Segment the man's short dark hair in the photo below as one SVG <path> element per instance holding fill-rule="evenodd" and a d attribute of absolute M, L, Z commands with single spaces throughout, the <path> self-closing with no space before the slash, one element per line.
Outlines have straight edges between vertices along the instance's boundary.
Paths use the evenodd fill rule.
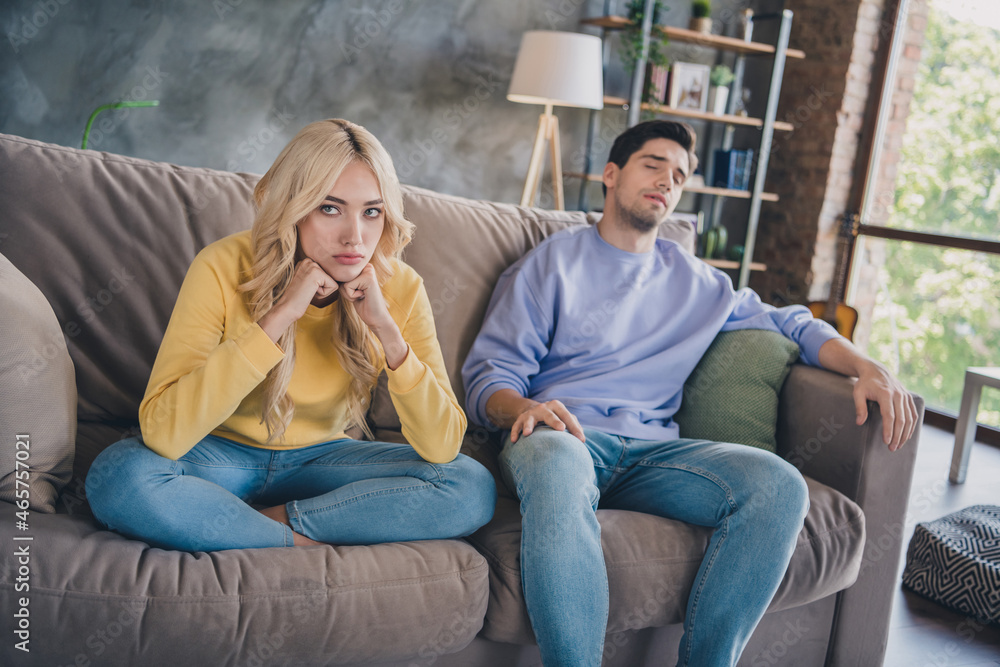
<path fill-rule="evenodd" d="M 689 124 L 680 122 L 661 120 L 651 120 L 636 125 L 628 129 L 616 138 L 609 154 L 608 163 L 614 163 L 620 168 L 624 168 L 630 157 L 642 147 L 647 141 L 661 138 L 673 140 L 687 151 L 689 159 L 689 169 L 691 173 L 697 168 L 698 160 L 695 150 L 696 140 L 696 133 Z M 606 197 L 607 191 L 606 186 L 602 182 L 602 190 Z"/>

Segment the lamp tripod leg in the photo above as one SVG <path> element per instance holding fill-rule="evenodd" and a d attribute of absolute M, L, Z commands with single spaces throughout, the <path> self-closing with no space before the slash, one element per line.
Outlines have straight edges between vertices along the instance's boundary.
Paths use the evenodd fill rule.
<path fill-rule="evenodd" d="M 565 210 L 562 167 L 561 162 L 561 152 L 559 126 L 557 116 L 551 115 L 549 123 L 549 135 L 552 165 L 552 182 L 555 201 L 555 210 Z"/>
<path fill-rule="evenodd" d="M 548 139 L 548 114 L 542 113 L 540 117 L 525 183 L 520 203 L 521 206 L 533 206 L 536 192 L 540 182 L 542 161 L 544 154 L 544 149 Z"/>

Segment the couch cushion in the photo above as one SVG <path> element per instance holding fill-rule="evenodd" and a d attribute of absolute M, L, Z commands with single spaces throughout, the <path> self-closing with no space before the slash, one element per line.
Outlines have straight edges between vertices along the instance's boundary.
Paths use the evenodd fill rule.
<path fill-rule="evenodd" d="M 60 514 L 33 516 L 31 556 L 31 664 L 206 665 L 301 664 L 346 664 L 452 653 L 466 646 L 480 630 L 488 599 L 488 566 L 474 548 L 458 539 L 349 547 L 303 547 L 235 550 L 207 553 L 167 552 L 98 528 L 89 516 Z M 12 521 L 0 524 L 0 599 L 11 614 L 16 610 L 15 579 L 18 571 Z M 0 652 L 0 664 L 18 664 L 10 637 Z M 0 511 L 9 516 L 14 508 L 0 502 Z"/>
<path fill-rule="evenodd" d="M 597 514 L 609 581 L 610 603 L 608 633 L 682 622 L 690 590 L 711 536 L 710 529 L 638 512 L 598 509 Z M 806 477 L 811 505 L 788 569 L 768 611 L 781 610 L 812 602 L 850 586 L 855 581 L 861 564 L 864 541 L 864 515 L 859 507 L 839 492 Z M 527 644 L 534 641 L 522 594 L 520 574 L 520 515 L 518 501 L 501 480 L 496 461 L 496 437 L 487 437 L 478 429 L 471 429 L 462 452 L 480 460 L 496 476 L 499 495 L 494 519 L 469 538 L 490 563 L 490 600 L 482 636 L 497 641 Z"/>
<path fill-rule="evenodd" d="M 172 165 L 94 151 L 83 151 L 0 134 L 0 210 L 0 229 L 4 253 L 41 291 L 48 300 L 64 332 L 76 371 L 79 421 L 117 424 L 123 429 L 137 422 L 138 406 L 181 283 L 196 252 L 212 241 L 251 226 L 253 213 L 250 195 L 256 176 Z M 96 452 L 78 456 L 77 475 L 86 470 Z"/>
<path fill-rule="evenodd" d="M 682 404 L 674 419 L 679 426 L 681 437 L 745 444 L 776 452 L 775 436 L 780 391 L 789 372 L 799 355 L 799 347 L 780 333 L 764 330 L 747 329 L 719 333 L 685 384 Z"/>
<path fill-rule="evenodd" d="M 0 255 L 0 402 L 0 437 L 4 438 L 0 451 L 0 499 L 12 503 L 21 500 L 19 508 L 51 513 L 55 511 L 55 501 L 72 472 L 76 426 L 76 390 L 73 367 L 59 323 L 44 294 L 4 256 Z"/>

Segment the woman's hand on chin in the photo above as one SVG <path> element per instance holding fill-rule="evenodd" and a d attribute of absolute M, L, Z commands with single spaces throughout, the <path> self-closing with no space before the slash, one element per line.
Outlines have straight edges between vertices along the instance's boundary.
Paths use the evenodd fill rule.
<path fill-rule="evenodd" d="M 339 290 L 339 284 L 314 261 L 306 257 L 297 263 L 290 283 L 273 307 L 257 322 L 275 344 L 285 330 L 304 315 L 313 299 L 323 300 Z"/>
<path fill-rule="evenodd" d="M 351 303 L 364 323 L 368 325 L 372 330 L 394 326 L 378 282 L 374 267 L 370 264 L 366 264 L 357 277 L 340 285 L 340 296 Z"/>
<path fill-rule="evenodd" d="M 371 329 L 382 345 L 388 367 L 394 371 L 405 359 L 408 353 L 408 346 L 404 340 L 398 327 L 390 314 L 377 279 L 374 267 L 367 263 L 359 275 L 352 280 L 340 285 L 340 297 L 351 303 L 362 320 Z"/>

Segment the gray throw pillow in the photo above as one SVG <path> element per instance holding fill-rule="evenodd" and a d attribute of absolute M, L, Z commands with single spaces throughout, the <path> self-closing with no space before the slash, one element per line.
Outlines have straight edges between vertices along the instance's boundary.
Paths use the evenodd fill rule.
<path fill-rule="evenodd" d="M 71 477 L 75 447 L 77 398 L 74 369 L 59 323 L 43 293 L 5 257 L 0 255 L 0 346 L 0 488 L 0 499 L 14 504 L 27 499 L 30 510 L 49 513 L 55 512 L 56 497 Z"/>

